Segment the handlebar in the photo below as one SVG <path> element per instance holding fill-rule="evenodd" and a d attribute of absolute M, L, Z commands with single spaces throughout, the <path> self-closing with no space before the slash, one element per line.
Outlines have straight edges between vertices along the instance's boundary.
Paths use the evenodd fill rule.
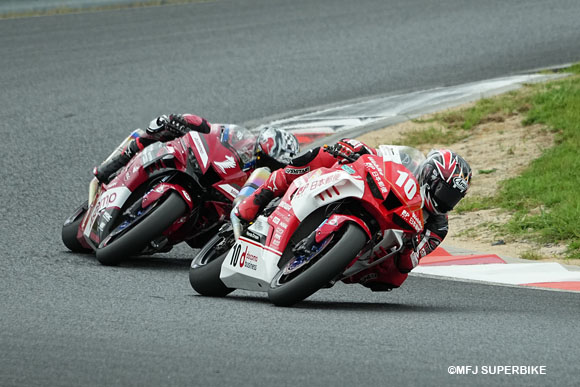
<path fill-rule="evenodd" d="M 344 159 L 345 160 L 340 160 L 339 163 L 342 163 L 342 161 L 346 160 L 349 162 L 354 162 L 361 156 L 355 153 L 356 157 L 347 154 L 338 150 L 334 147 L 333 146 L 329 146 L 325 144 L 323 147 L 324 151 L 329 153 L 335 157 L 336 158 L 340 157 Z"/>

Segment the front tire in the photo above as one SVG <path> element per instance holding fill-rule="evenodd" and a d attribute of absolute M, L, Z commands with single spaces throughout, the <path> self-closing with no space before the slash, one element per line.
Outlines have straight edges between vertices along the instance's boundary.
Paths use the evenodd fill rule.
<path fill-rule="evenodd" d="M 188 208 L 186 203 L 177 192 L 171 192 L 166 199 L 149 213 L 135 226 L 105 246 L 96 250 L 96 257 L 99 262 L 104 265 L 116 265 L 120 263 L 123 258 L 139 253 L 147 246 L 149 242 L 160 236 L 167 229 L 178 219 L 185 214 Z"/>
<path fill-rule="evenodd" d="M 305 299 L 337 277 L 356 256 L 362 249 L 366 243 L 367 237 L 364 231 L 357 225 L 348 222 L 342 236 L 334 235 L 339 239 L 335 242 L 331 242 L 316 260 L 303 270 L 294 276 L 288 276 L 284 275 L 285 270 L 294 262 L 294 256 L 287 262 L 273 279 L 268 290 L 268 297 L 272 303 L 278 306 L 291 306 L 300 301 Z"/>
<path fill-rule="evenodd" d="M 80 225 L 88 209 L 88 205 L 86 201 L 76 209 L 72 216 L 67 219 L 63 225 L 61 234 L 62 240 L 65 246 L 71 251 L 75 253 L 88 253 L 92 252 L 92 249 L 86 247 L 81 244 L 77 238 L 78 233 Z"/>
<path fill-rule="evenodd" d="M 192 261 L 189 276 L 189 280 L 192 287 L 200 295 L 212 297 L 224 297 L 235 290 L 224 285 L 220 278 L 221 267 L 230 247 L 227 243 L 227 238 L 218 234 L 209 241 L 196 256 Z M 222 244 L 221 248 L 217 247 Z M 233 235 L 230 237 L 233 239 Z"/>

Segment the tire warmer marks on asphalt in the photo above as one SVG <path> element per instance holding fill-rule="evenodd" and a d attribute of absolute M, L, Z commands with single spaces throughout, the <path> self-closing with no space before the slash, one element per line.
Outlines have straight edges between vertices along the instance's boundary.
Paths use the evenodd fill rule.
<path fill-rule="evenodd" d="M 419 265 L 413 272 L 414 273 L 451 278 L 514 285 L 518 285 L 539 288 L 548 288 L 580 292 L 580 271 L 571 271 L 559 263 L 552 262 L 508 263 L 503 259 L 494 254 L 468 255 L 451 255 L 444 249 L 440 247 L 432 253 L 422 259 Z"/>

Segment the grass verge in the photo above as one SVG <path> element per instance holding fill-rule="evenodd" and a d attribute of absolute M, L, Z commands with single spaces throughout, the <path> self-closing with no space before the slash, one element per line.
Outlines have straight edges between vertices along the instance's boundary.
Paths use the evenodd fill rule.
<path fill-rule="evenodd" d="M 580 165 L 580 63 L 564 70 L 576 75 L 560 80 L 526 86 L 519 90 L 507 93 L 497 97 L 483 99 L 468 108 L 453 112 L 437 114 L 428 120 L 416 121 L 422 123 L 431 122 L 434 126 L 425 130 L 406 133 L 400 143 L 415 146 L 432 143 L 450 145 L 470 135 L 470 131 L 474 126 L 488 122 L 501 122 L 511 115 L 524 114 L 523 125 L 541 124 L 556 134 L 556 145 L 545 151 L 520 176 L 500 182 L 500 192 L 492 198 L 468 197 L 456 208 L 460 212 L 496 208 L 510 209 L 514 214 L 502 231 L 536 240 L 541 243 L 562 242 L 568 246 L 567 257 L 580 259 Z M 481 170 L 481 174 L 493 174 L 494 170 Z"/>

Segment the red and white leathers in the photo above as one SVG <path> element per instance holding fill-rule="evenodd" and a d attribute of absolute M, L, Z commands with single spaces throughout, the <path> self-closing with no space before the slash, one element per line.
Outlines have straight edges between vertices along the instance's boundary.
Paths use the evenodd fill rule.
<path fill-rule="evenodd" d="M 375 266 L 360 272 L 344 280 L 345 283 L 360 283 L 374 291 L 387 291 L 393 288 L 399 287 L 408 277 L 408 273 L 417 266 L 421 258 L 429 254 L 438 247 L 447 234 L 448 230 L 448 219 L 447 215 L 431 213 L 424 208 L 424 228 L 422 232 L 416 236 L 416 241 L 408 245 L 401 251 L 396 259 L 396 265 L 399 271 L 388 270 L 388 264 Z M 379 258 L 388 252 L 380 250 L 380 242 L 373 253 Z"/>
<path fill-rule="evenodd" d="M 204 118 L 191 114 L 180 115 L 161 116 L 151 121 L 146 131 L 138 137 L 132 139 L 121 151 L 118 155 L 104 162 L 99 166 L 94 168 L 93 173 L 99 181 L 107 183 L 116 171 L 127 164 L 135 154 L 142 150 L 147 146 L 159 141 L 169 141 L 181 136 L 192 130 L 202 133 L 209 133 L 212 127 Z"/>
<path fill-rule="evenodd" d="M 446 236 L 448 229 L 447 215 L 438 215 L 424 210 L 425 227 L 415 242 L 408 245 L 400 254 L 396 262 L 399 272 L 388 271 L 386 266 L 377 265 L 344 280 L 347 283 L 360 283 L 374 291 L 388 290 L 400 286 L 405 280 L 411 270 L 417 266 L 420 259 L 434 250 Z M 277 170 L 270 175 L 266 182 L 234 208 L 234 214 L 239 218 L 248 222 L 253 220 L 261 209 L 274 198 L 283 196 L 293 181 L 300 176 L 319 168 L 332 166 L 338 161 L 336 157 L 318 147 L 295 159 L 285 167 Z M 339 146 L 343 154 L 366 153 L 377 155 L 377 151 L 356 140 L 348 139 L 342 139 L 335 146 Z"/>

